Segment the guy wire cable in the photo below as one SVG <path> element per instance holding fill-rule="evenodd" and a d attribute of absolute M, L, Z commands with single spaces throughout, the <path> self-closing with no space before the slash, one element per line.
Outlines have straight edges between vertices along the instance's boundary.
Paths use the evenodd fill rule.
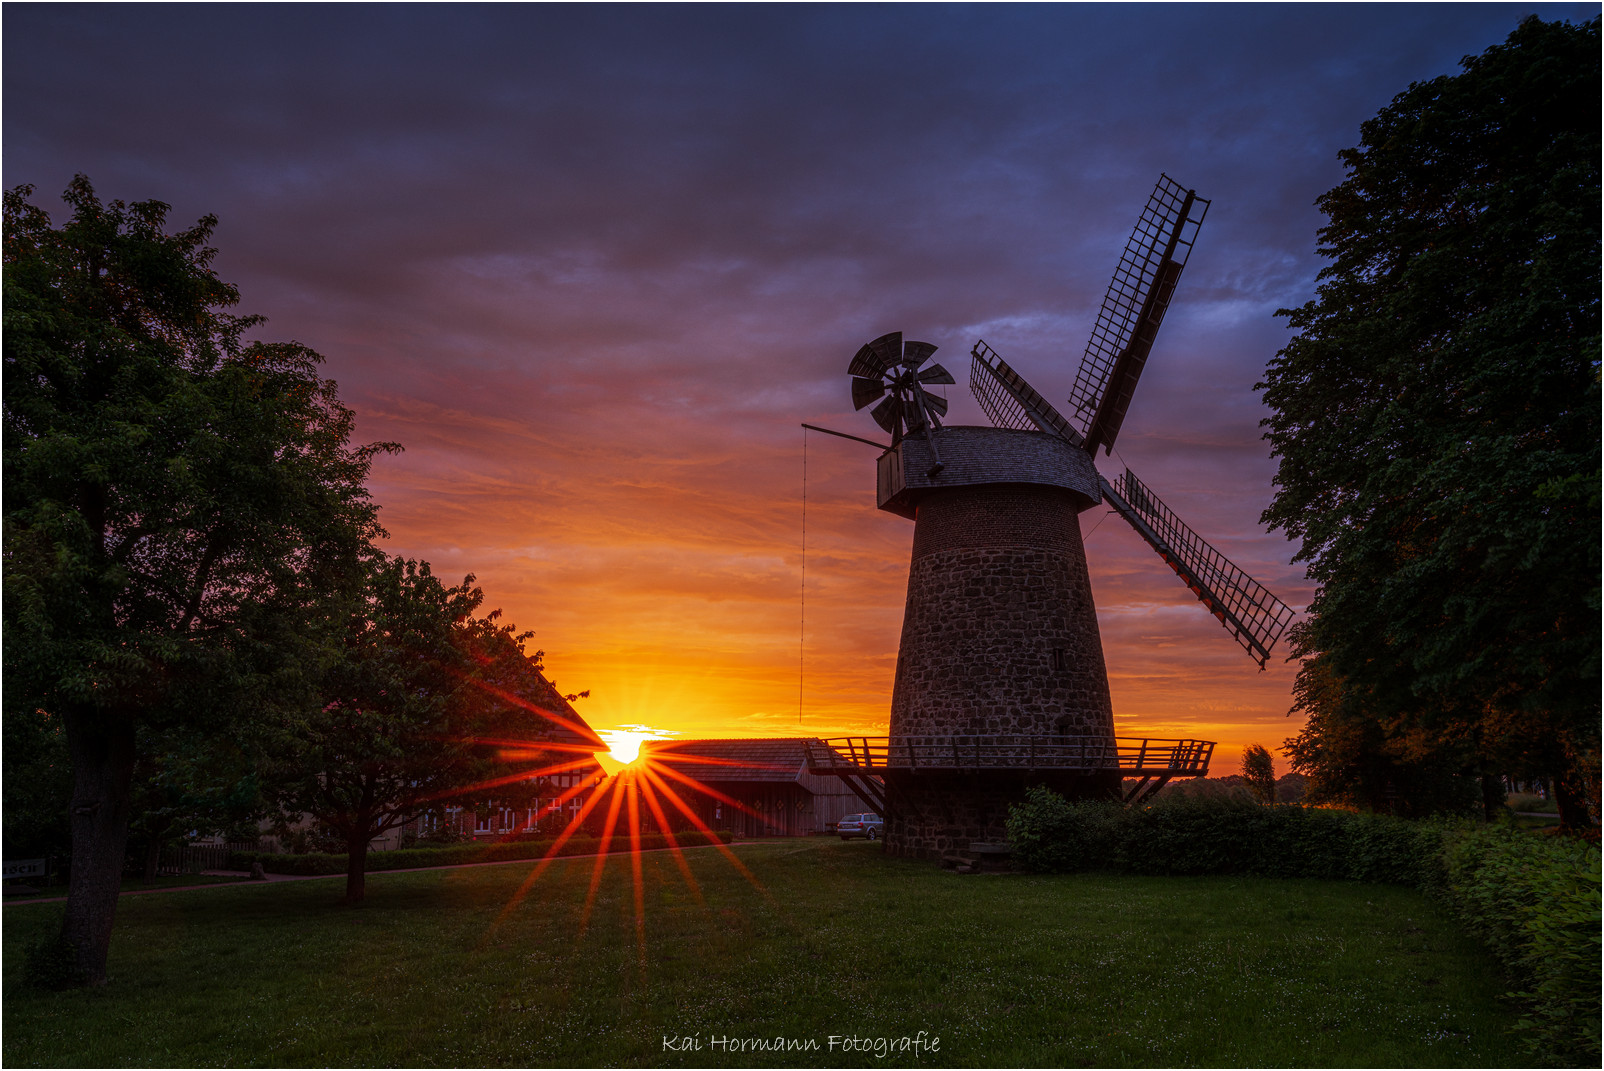
<path fill-rule="evenodd" d="M 798 726 L 803 725 L 803 693 L 805 658 L 805 605 L 807 549 L 806 534 L 807 480 L 807 459 L 808 429 L 804 426 L 802 477 L 802 510 L 801 533 L 802 538 L 799 634 Z"/>

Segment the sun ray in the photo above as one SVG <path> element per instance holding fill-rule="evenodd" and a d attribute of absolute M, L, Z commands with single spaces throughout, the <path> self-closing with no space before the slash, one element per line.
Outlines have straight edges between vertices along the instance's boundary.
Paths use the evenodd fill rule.
<path fill-rule="evenodd" d="M 644 776 L 638 779 L 642 795 L 652 815 L 663 832 L 676 863 L 698 904 L 705 909 L 707 904 L 699 885 L 692 874 L 689 865 L 651 784 Z"/>
<path fill-rule="evenodd" d="M 605 866 L 608 859 L 609 849 L 625 793 L 617 785 L 619 780 L 615 777 L 612 781 L 615 785 L 593 867 L 588 891 L 578 927 L 578 936 L 582 938 L 588 930 L 589 920 Z"/>
<path fill-rule="evenodd" d="M 736 870 L 742 874 L 755 888 L 767 898 L 772 899 L 769 893 L 752 873 L 683 800 L 671 787 L 657 778 L 656 771 L 649 765 L 641 770 L 641 775 L 650 780 L 656 788 L 664 794 L 672 804 L 688 818 L 694 826 L 708 836 L 713 846 L 720 851 Z"/>
<path fill-rule="evenodd" d="M 726 766 L 776 771 L 786 773 L 795 773 L 792 767 L 745 760 L 738 760 L 676 752 L 671 749 L 653 749 L 650 753 L 651 757 L 661 763 L 672 762 L 676 764 Z"/>
<path fill-rule="evenodd" d="M 666 775 L 698 791 L 708 795 L 762 821 L 762 817 L 755 809 L 688 775 L 675 770 L 664 764 L 658 763 L 651 766 L 652 772 Z"/>
<path fill-rule="evenodd" d="M 635 930 L 640 968 L 644 971 L 646 964 L 644 890 L 642 869 L 639 795 L 639 779 L 632 774 L 627 777 L 625 785 L 627 799 L 629 831 L 631 845 L 630 853 L 633 887 L 635 919 Z"/>
<path fill-rule="evenodd" d="M 520 903 L 553 860 L 564 844 L 580 830 L 584 821 L 614 787 L 612 779 L 607 779 L 600 788 L 583 802 L 580 809 L 517 889 L 489 927 L 489 932 L 493 933 Z M 552 805 L 556 806 L 581 790 L 586 786 L 580 785 L 573 788 Z"/>
<path fill-rule="evenodd" d="M 481 791 L 485 789 L 532 779 L 553 773 L 570 771 L 591 766 L 592 762 L 584 760 L 576 760 L 541 768 L 521 771 L 499 777 L 484 780 L 464 787 L 460 786 L 419 797 L 420 802 L 424 802 Z"/>
<path fill-rule="evenodd" d="M 452 736 L 436 735 L 433 739 L 462 742 L 476 745 L 506 748 L 521 748 L 543 753 L 558 752 L 570 752 L 578 755 L 591 756 L 596 749 L 594 744 L 576 744 L 559 741 L 549 741 L 524 737 L 470 736 Z"/>
<path fill-rule="evenodd" d="M 538 705 L 514 693 L 458 672 L 456 675 L 466 683 L 490 694 L 510 704 L 536 714 L 557 725 L 577 734 L 582 738 L 594 737 L 593 731 L 582 722 L 573 720 L 557 712 Z"/>

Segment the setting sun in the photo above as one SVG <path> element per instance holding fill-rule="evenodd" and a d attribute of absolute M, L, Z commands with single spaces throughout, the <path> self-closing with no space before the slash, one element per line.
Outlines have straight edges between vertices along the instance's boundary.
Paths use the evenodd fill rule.
<path fill-rule="evenodd" d="M 654 729 L 644 725 L 632 725 L 624 728 L 595 730 L 609 747 L 609 751 L 604 755 L 598 753 L 597 757 L 609 775 L 615 774 L 621 769 L 635 762 L 639 755 L 641 745 L 648 740 L 667 739 L 677 734 L 671 731 Z"/>

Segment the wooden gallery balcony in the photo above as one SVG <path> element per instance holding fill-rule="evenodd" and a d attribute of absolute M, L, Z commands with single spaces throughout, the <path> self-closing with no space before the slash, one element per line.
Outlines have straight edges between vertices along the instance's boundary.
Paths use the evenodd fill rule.
<path fill-rule="evenodd" d="M 1110 742 L 1052 736 L 963 736 L 851 737 L 810 741 L 806 748 L 809 771 L 833 775 L 877 789 L 887 771 L 912 774 L 1057 771 L 1090 772 L 1118 769 L 1123 779 L 1136 779 L 1138 783 L 1121 793 L 1127 803 L 1142 802 L 1173 778 L 1206 776 L 1215 743 L 1210 741 L 1115 738 Z"/>

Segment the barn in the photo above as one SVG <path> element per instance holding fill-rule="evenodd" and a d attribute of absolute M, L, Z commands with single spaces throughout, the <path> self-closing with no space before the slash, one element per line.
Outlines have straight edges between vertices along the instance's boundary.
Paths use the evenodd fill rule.
<path fill-rule="evenodd" d="M 711 830 L 727 829 L 738 836 L 800 836 L 830 832 L 841 817 L 869 809 L 838 777 L 809 773 L 807 766 L 806 744 L 821 744 L 816 738 L 751 738 L 654 741 L 642 745 L 642 757 L 667 786 L 671 787 Z M 667 807 L 676 829 L 689 827 L 694 823 Z"/>

